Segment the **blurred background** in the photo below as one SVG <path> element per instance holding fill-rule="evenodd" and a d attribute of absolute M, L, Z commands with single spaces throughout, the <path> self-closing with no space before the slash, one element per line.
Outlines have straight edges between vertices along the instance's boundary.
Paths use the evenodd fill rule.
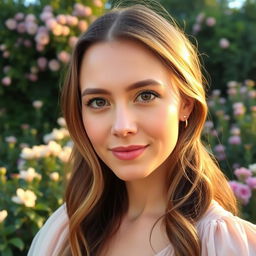
<path fill-rule="evenodd" d="M 63 203 L 64 181 L 68 174 L 67 162 L 72 148 L 72 144 L 59 108 L 59 94 L 66 66 L 69 62 L 71 52 L 79 36 L 96 18 L 110 9 L 117 1 L 90 0 L 76 1 L 44 0 L 38 1 L 0 0 L 0 161 L 0 256 L 19 255 L 26 255 L 33 237 L 51 213 Z M 229 0 L 161 0 L 160 2 L 176 20 L 194 45 L 198 47 L 203 72 L 208 82 L 207 97 L 210 112 L 202 138 L 208 150 L 215 155 L 221 168 L 230 181 L 230 185 L 239 201 L 241 210 L 241 217 L 256 224 L 256 91 L 255 87 L 256 75 L 256 0 Z"/>

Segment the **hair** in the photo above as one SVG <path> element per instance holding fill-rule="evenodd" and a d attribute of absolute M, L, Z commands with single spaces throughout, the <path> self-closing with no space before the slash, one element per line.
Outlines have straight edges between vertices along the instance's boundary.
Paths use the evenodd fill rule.
<path fill-rule="evenodd" d="M 174 248 L 176 256 L 199 256 L 201 247 L 200 240 L 195 225 L 207 210 L 212 200 L 216 200 L 221 206 L 232 213 L 237 214 L 237 203 L 225 176 L 219 168 L 213 154 L 207 151 L 201 140 L 201 135 L 208 112 L 204 80 L 201 72 L 201 68 L 196 47 L 192 45 L 184 33 L 173 20 L 168 20 L 148 6 L 136 4 L 131 6 L 114 8 L 93 22 L 85 33 L 81 35 L 74 49 L 61 96 L 63 114 L 74 145 L 71 157 L 72 171 L 66 190 L 65 198 L 69 222 L 69 241 L 64 246 L 62 251 L 76 256 L 87 255 L 98 255 L 111 236 L 115 234 L 120 225 L 122 216 L 128 210 L 128 199 L 124 181 L 117 178 L 107 165 L 99 158 L 94 150 L 83 126 L 81 108 L 81 94 L 79 86 L 79 78 L 82 58 L 90 46 L 99 42 L 109 42 L 115 40 L 131 40 L 140 43 L 151 51 L 170 71 L 181 96 L 194 99 L 194 107 L 189 117 L 189 124 L 185 129 L 184 122 L 179 123 L 179 136 L 176 146 L 170 156 L 173 164 L 169 170 L 166 185 L 168 193 L 168 200 L 165 213 L 162 217 L 166 228 L 166 233 Z"/>

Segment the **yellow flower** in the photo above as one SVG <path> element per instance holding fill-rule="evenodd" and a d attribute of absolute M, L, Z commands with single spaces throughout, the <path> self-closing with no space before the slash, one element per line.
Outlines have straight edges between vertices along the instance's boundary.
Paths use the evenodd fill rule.
<path fill-rule="evenodd" d="M 58 172 L 54 172 L 50 174 L 50 176 L 51 180 L 56 181 L 60 180 L 59 179 L 59 173 Z"/>

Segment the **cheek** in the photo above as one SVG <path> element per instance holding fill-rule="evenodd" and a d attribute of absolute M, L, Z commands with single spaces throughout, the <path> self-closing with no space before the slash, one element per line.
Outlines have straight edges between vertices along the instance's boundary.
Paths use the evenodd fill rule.
<path fill-rule="evenodd" d="M 97 147 L 97 145 L 102 144 L 104 140 L 105 137 L 106 139 L 106 126 L 102 125 L 103 122 L 98 119 L 93 118 L 89 116 L 83 116 L 83 123 L 84 127 L 89 139 L 94 146 Z"/>
<path fill-rule="evenodd" d="M 159 138 L 167 139 L 176 138 L 178 133 L 179 118 L 178 113 L 178 109 L 176 105 L 169 105 L 167 109 L 165 104 L 165 106 L 163 107 L 158 109 L 153 113 L 151 113 L 150 117 L 147 123 L 150 124 L 145 126 L 145 128 L 152 137 Z"/>

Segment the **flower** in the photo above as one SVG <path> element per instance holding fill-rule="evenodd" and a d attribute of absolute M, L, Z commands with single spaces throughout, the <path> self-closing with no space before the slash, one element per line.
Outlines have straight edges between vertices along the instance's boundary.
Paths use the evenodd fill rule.
<path fill-rule="evenodd" d="M 227 84 L 228 89 L 229 88 L 233 88 L 237 87 L 238 84 L 237 81 L 229 81 Z"/>
<path fill-rule="evenodd" d="M 4 167 L 0 167 L 0 175 L 6 175 L 7 169 Z"/>
<path fill-rule="evenodd" d="M 78 38 L 74 36 L 71 36 L 69 39 L 69 46 L 73 48 L 76 44 L 78 40 Z"/>
<path fill-rule="evenodd" d="M 50 141 L 47 146 L 48 146 L 49 151 L 50 151 L 53 156 L 58 156 L 59 154 L 62 150 L 61 146 L 56 142 L 54 141 Z"/>
<path fill-rule="evenodd" d="M 6 210 L 2 210 L 1 212 L 0 210 L 0 223 L 3 222 L 8 215 L 8 212 Z"/>
<path fill-rule="evenodd" d="M 241 143 L 241 137 L 237 135 L 236 135 L 229 137 L 228 141 L 230 143 L 228 144 L 235 145 L 240 145 Z"/>
<path fill-rule="evenodd" d="M 26 170 L 20 170 L 19 178 L 22 179 L 23 179 L 29 182 L 33 181 L 34 177 L 35 178 L 41 179 L 41 175 L 36 172 L 34 168 L 31 167 Z"/>
<path fill-rule="evenodd" d="M 7 77 L 2 78 L 2 84 L 6 86 L 9 86 L 10 85 L 12 81 L 10 77 L 6 76 Z"/>
<path fill-rule="evenodd" d="M 249 165 L 249 169 L 254 173 L 256 173 L 256 162 L 255 164 Z"/>
<path fill-rule="evenodd" d="M 32 35 L 36 34 L 36 33 L 38 29 L 38 25 L 36 23 L 32 22 L 28 22 L 26 23 L 25 24 L 26 30 L 28 34 Z"/>
<path fill-rule="evenodd" d="M 225 146 L 221 144 L 219 144 L 214 147 L 214 151 L 217 153 L 224 153 L 225 151 Z"/>
<path fill-rule="evenodd" d="M 62 149 L 64 150 L 60 152 L 58 156 L 61 161 L 65 163 L 67 163 L 69 160 L 71 153 L 72 149 L 71 147 L 67 147 L 67 146 Z"/>
<path fill-rule="evenodd" d="M 17 138 L 13 136 L 9 136 L 5 138 L 5 141 L 8 143 L 15 144 L 17 142 Z"/>
<path fill-rule="evenodd" d="M 244 184 L 238 183 L 238 186 L 237 186 L 235 194 L 238 199 L 239 200 L 245 205 L 249 203 L 249 199 L 250 199 L 252 194 L 251 191 L 250 187 L 248 185 Z"/>
<path fill-rule="evenodd" d="M 193 33 L 198 33 L 201 29 L 201 25 L 197 23 L 193 25 Z"/>
<path fill-rule="evenodd" d="M 48 65 L 50 70 L 53 71 L 58 71 L 60 69 L 60 65 L 59 61 L 55 60 L 57 59 L 53 59 L 49 61 Z"/>
<path fill-rule="evenodd" d="M 223 49 L 225 49 L 229 47 L 230 45 L 230 41 L 229 43 L 228 39 L 224 38 L 221 38 L 219 42 L 219 46 Z"/>
<path fill-rule="evenodd" d="M 252 189 L 256 189 L 256 177 L 250 177 L 246 179 L 246 184 Z"/>
<path fill-rule="evenodd" d="M 61 14 L 57 16 L 56 19 L 59 24 L 64 25 L 67 23 L 67 20 L 65 15 Z"/>
<path fill-rule="evenodd" d="M 35 109 L 39 109 L 43 106 L 43 102 L 39 100 L 35 100 L 35 102 L 34 100 L 32 104 Z"/>
<path fill-rule="evenodd" d="M 239 136 L 240 134 L 240 128 L 236 127 L 232 127 L 231 131 L 229 132 L 233 135 L 235 135 Z"/>
<path fill-rule="evenodd" d="M 37 59 L 37 63 L 38 67 L 42 70 L 46 70 L 45 69 L 47 66 L 47 59 L 44 57 L 40 57 Z"/>
<path fill-rule="evenodd" d="M 201 12 L 201 13 L 198 14 L 196 18 L 196 20 L 199 24 L 200 23 L 204 20 L 205 16 L 205 14 Z"/>
<path fill-rule="evenodd" d="M 18 12 L 20 13 L 16 13 L 14 17 L 17 21 L 23 20 L 25 15 L 23 14 L 25 13 Z"/>
<path fill-rule="evenodd" d="M 241 102 L 237 102 L 233 104 L 234 115 L 237 116 L 244 115 L 246 110 L 244 104 Z"/>
<path fill-rule="evenodd" d="M 10 19 L 12 18 L 8 19 L 7 19 L 5 23 L 6 27 L 10 30 L 15 30 L 17 26 L 17 23 L 15 19 Z"/>
<path fill-rule="evenodd" d="M 214 26 L 216 23 L 216 19 L 213 17 L 208 17 L 206 20 L 206 25 L 210 27 Z"/>
<path fill-rule="evenodd" d="M 256 84 L 255 83 L 254 81 L 250 79 L 246 79 L 244 82 L 246 86 L 251 87 L 252 87 Z"/>
<path fill-rule="evenodd" d="M 33 150 L 30 148 L 26 147 L 22 149 L 20 156 L 22 158 L 28 160 L 34 159 L 35 157 Z"/>
<path fill-rule="evenodd" d="M 50 42 L 50 38 L 48 33 L 42 32 L 40 32 L 36 34 L 35 39 L 36 42 L 41 45 L 46 45 Z"/>
<path fill-rule="evenodd" d="M 59 173 L 58 172 L 54 172 L 50 174 L 50 179 L 54 181 L 58 181 L 59 179 Z"/>
<path fill-rule="evenodd" d="M 243 167 L 236 169 L 234 172 L 234 173 L 239 180 L 244 180 L 252 176 L 252 171 L 249 169 Z"/>
<path fill-rule="evenodd" d="M 12 201 L 18 204 L 23 204 L 27 207 L 33 207 L 35 206 L 35 202 L 37 198 L 37 197 L 33 191 L 29 190 L 23 190 L 22 188 L 18 188 L 16 191 L 16 196 L 14 196 L 12 197 Z"/>
<path fill-rule="evenodd" d="M 66 122 L 64 118 L 63 117 L 59 117 L 57 120 L 57 122 L 60 126 L 65 127 L 66 126 Z"/>
<path fill-rule="evenodd" d="M 69 53 L 65 51 L 61 51 L 58 55 L 58 59 L 64 63 L 68 63 L 70 59 L 70 54 Z"/>
<path fill-rule="evenodd" d="M 81 19 L 78 23 L 78 27 L 81 32 L 85 32 L 83 31 L 87 30 L 88 26 L 88 23 L 86 21 L 82 20 Z"/>

